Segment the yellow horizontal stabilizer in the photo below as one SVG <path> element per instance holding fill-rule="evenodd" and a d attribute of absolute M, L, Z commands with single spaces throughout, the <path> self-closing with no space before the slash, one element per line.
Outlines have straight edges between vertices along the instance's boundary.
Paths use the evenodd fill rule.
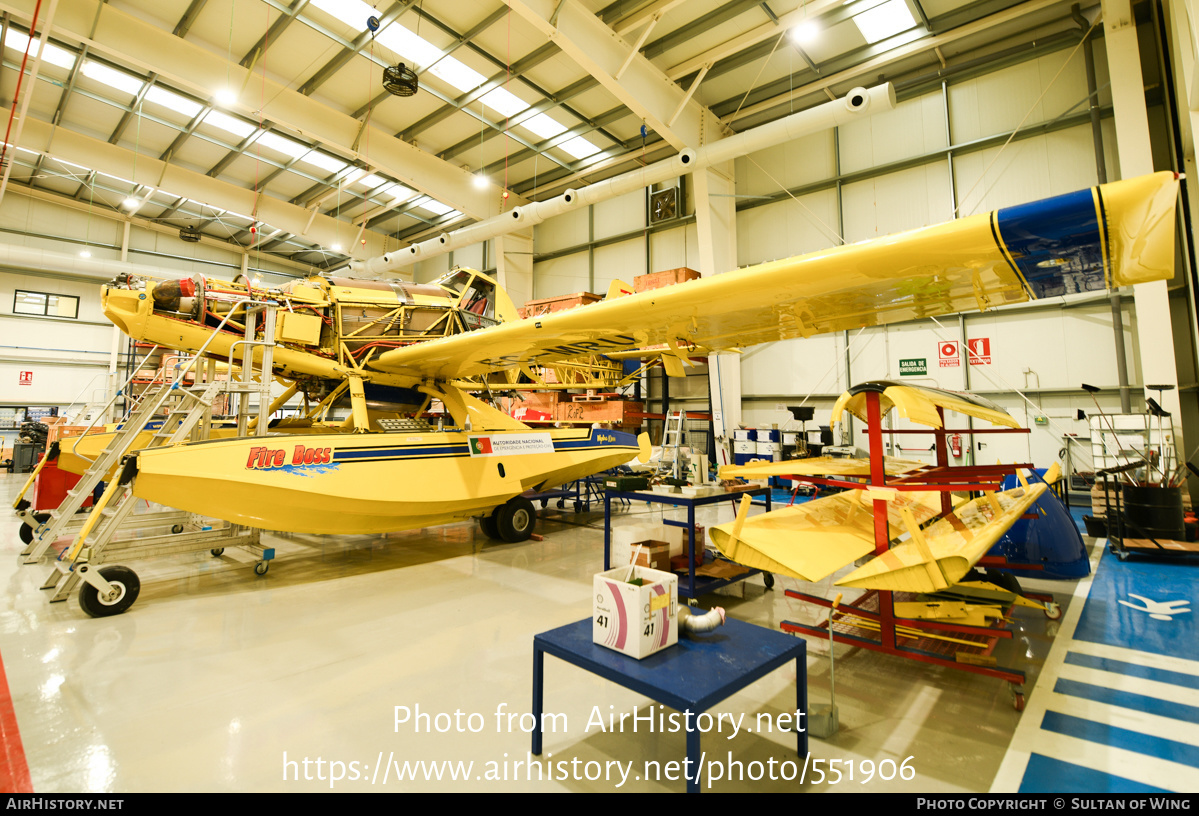
<path fill-rule="evenodd" d="M 734 529 L 736 521 L 711 527 L 711 538 L 721 552 L 736 563 L 806 581 L 817 581 L 875 550 L 872 502 L 859 491 L 849 491 L 745 519 L 739 532 Z M 934 493 L 898 493 L 894 501 L 888 503 L 890 533 L 892 537 L 902 532 L 900 509 L 910 509 L 917 519 L 927 521 L 939 513 L 939 497 Z"/>
<path fill-rule="evenodd" d="M 1001 509 L 996 514 L 988 497 L 976 499 L 960 506 L 952 513 L 940 519 L 923 531 L 924 543 L 946 581 L 951 585 L 962 579 L 978 561 L 1037 500 L 1047 489 L 1046 485 L 1039 483 L 1026 488 L 1022 486 L 994 495 Z M 889 550 L 838 581 L 838 585 L 872 589 L 917 592 L 934 592 L 940 589 L 929 577 L 928 562 L 921 554 L 921 548 L 916 541 L 908 541 Z"/>
<path fill-rule="evenodd" d="M 833 423 L 839 422 L 844 410 L 867 422 L 867 393 L 879 393 L 881 417 L 894 408 L 906 419 L 933 428 L 943 427 L 937 409 L 944 409 L 988 421 L 995 425 L 1018 428 L 1019 424 L 1005 409 L 990 401 L 974 395 L 925 387 L 879 381 L 861 384 L 842 394 L 833 407 L 831 417 Z"/>
<path fill-rule="evenodd" d="M 722 479 L 738 477 L 749 479 L 765 478 L 771 476 L 870 476 L 870 461 L 866 459 L 853 459 L 829 457 L 814 457 L 812 458 L 787 460 L 778 462 L 769 461 L 753 462 L 742 465 L 728 465 L 721 467 L 719 474 Z M 924 462 L 887 456 L 884 462 L 885 473 L 889 476 L 906 474 L 927 466 Z"/>
<path fill-rule="evenodd" d="M 919 620 L 945 620 L 972 626 L 988 626 L 991 620 L 1003 618 L 1003 612 L 999 606 L 969 604 L 964 602 L 942 601 L 929 601 L 927 602 L 895 602 L 893 607 L 896 618 Z"/>
<path fill-rule="evenodd" d="M 988 600 L 995 600 L 1002 603 L 1040 610 L 1045 610 L 1044 604 L 1021 596 L 990 582 L 982 581 L 970 581 L 955 584 L 950 591 L 960 596 L 968 596 Z"/>

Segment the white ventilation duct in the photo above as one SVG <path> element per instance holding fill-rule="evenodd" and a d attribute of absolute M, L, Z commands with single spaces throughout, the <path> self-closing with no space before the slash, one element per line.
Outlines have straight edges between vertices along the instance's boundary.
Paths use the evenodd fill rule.
<path fill-rule="evenodd" d="M 426 259 L 540 223 L 577 206 L 595 204 L 650 185 L 814 133 L 842 125 L 854 119 L 893 109 L 896 103 L 894 88 L 889 82 L 868 89 L 856 87 L 843 97 L 726 138 L 695 150 L 685 149 L 675 156 L 577 190 L 569 189 L 557 197 L 526 205 L 387 255 L 361 261 L 355 261 L 331 274 L 372 277 L 396 270 L 413 262 L 414 258 Z"/>

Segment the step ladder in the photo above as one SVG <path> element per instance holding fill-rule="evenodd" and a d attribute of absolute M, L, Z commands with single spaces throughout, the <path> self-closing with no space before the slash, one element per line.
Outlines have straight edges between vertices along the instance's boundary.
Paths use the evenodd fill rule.
<path fill-rule="evenodd" d="M 33 540 L 23 553 L 26 564 L 37 562 L 50 546 L 65 533 L 67 525 L 111 470 L 117 467 L 161 409 L 167 408 L 168 412 L 160 427 L 141 448 L 152 448 L 185 440 L 202 417 L 212 400 L 225 384 L 214 382 L 201 387 L 185 388 L 174 385 L 159 386 L 156 393 L 149 395 L 128 417 L 104 449 L 73 488 L 67 491 L 64 501 L 49 513 L 49 518 L 34 529 Z M 112 480 L 112 485 L 120 481 L 119 475 Z"/>
<path fill-rule="evenodd" d="M 675 479 L 683 479 L 681 457 L 681 449 L 683 445 L 683 427 L 686 416 L 684 410 L 666 413 L 662 442 L 663 455 L 668 449 L 672 451 L 672 463 L 670 471 L 671 477 Z"/>
<path fill-rule="evenodd" d="M 186 386 L 186 377 L 236 310 L 232 309 L 187 366 L 177 366 L 173 381 L 147 392 L 106 448 L 52 516 L 36 530 L 26 563 L 36 561 L 64 532 L 87 497 L 113 468 L 125 461 L 129 451 L 177 445 L 189 440 L 196 431 L 207 437 L 213 401 L 221 394 L 238 394 L 240 406 L 238 417 L 239 434 L 246 434 L 249 393 L 259 393 L 258 435 L 265 435 L 272 370 L 276 304 L 245 302 L 246 311 L 265 311 L 263 340 L 252 340 L 255 320 L 247 319 L 247 338 L 232 345 L 244 344 L 240 379 Z M 90 583 L 103 598 L 114 589 L 96 567 L 104 561 L 104 554 L 138 503 L 132 492 L 134 475 L 124 468 L 112 478 L 68 548 L 59 556 L 41 589 L 55 590 L 50 602 L 65 601 L 80 580 Z M 256 574 L 265 574 L 275 551 L 261 547 L 259 530 L 238 525 L 206 526 L 198 516 L 188 515 L 188 525 L 174 525 L 171 535 L 116 542 L 113 550 L 133 558 L 210 549 L 215 557 L 231 545 L 257 550 L 263 559 L 255 567 Z M 165 418 L 143 444 L 136 442 L 157 414 L 165 409 Z M 258 382 L 254 382 L 252 346 L 262 346 Z"/>

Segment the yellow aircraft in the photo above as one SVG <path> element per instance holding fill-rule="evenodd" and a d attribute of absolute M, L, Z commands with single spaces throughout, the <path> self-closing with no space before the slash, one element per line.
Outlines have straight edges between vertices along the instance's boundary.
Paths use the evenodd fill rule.
<path fill-rule="evenodd" d="M 472 270 L 455 269 L 431 285 L 314 277 L 274 289 L 238 282 L 121 280 L 105 287 L 104 313 L 133 338 L 195 353 L 212 338 L 208 353 L 237 362 L 247 356 L 244 324 L 215 328 L 235 304 L 250 298 L 279 305 L 274 372 L 321 401 L 348 389 L 353 413 L 343 428 L 309 428 L 303 436 L 244 437 L 147 449 L 133 455 L 123 471 L 137 496 L 181 509 L 266 529 L 337 533 L 375 533 L 482 516 L 485 529 L 511 541 L 527 537 L 532 528 L 531 506 L 518 495 L 597 472 L 642 453 L 646 439 L 594 428 L 535 431 L 468 393 L 496 371 L 516 373 L 584 356 L 643 351 L 685 359 L 697 349 L 719 350 L 800 336 L 995 306 L 1078 291 L 1170 278 L 1173 272 L 1176 175 L 1159 173 L 854 245 L 839 247 L 548 315 L 519 320 L 510 300 L 492 278 Z M 434 398 L 444 403 L 454 429 L 378 432 L 370 400 L 382 400 L 390 416 L 419 416 Z"/>

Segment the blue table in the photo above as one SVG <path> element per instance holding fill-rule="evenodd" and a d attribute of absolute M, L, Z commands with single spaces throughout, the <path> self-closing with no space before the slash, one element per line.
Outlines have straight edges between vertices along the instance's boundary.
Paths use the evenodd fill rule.
<path fill-rule="evenodd" d="M 692 718 L 792 660 L 796 661 L 796 711 L 807 713 L 806 668 L 806 642 L 802 639 L 730 618 L 725 625 L 705 634 L 681 635 L 677 645 L 669 647 L 640 661 L 592 642 L 592 620 L 588 618 L 535 636 L 533 662 L 533 714 L 537 723 L 532 735 L 532 755 L 542 754 L 543 672 L 544 654 L 550 654 L 681 712 L 691 712 Z M 688 792 L 699 792 L 700 731 L 691 729 L 686 736 Z M 803 758 L 808 752 L 808 736 L 804 725 L 797 735 L 797 754 Z"/>
<path fill-rule="evenodd" d="M 686 529 L 688 534 L 684 544 L 684 552 L 689 555 L 688 573 L 685 580 L 680 576 L 678 591 L 678 597 L 694 599 L 757 574 L 760 570 L 752 569 L 732 579 L 719 579 L 696 576 L 695 552 L 703 552 L 705 541 L 695 542 L 695 509 L 699 506 L 731 501 L 735 512 L 743 495 L 763 497 L 763 502 L 754 501 L 754 505 L 764 505 L 767 513 L 772 510 L 772 495 L 769 486 L 738 491 L 722 491 L 702 497 L 689 497 L 678 494 L 664 494 L 647 491 L 618 491 L 610 489 L 605 490 L 604 571 L 611 569 L 611 503 L 613 499 L 628 501 L 641 501 L 683 507 L 687 510 L 687 520 L 683 521 L 663 518 L 662 524 Z M 767 589 L 773 586 L 773 576 L 764 573 Z"/>

